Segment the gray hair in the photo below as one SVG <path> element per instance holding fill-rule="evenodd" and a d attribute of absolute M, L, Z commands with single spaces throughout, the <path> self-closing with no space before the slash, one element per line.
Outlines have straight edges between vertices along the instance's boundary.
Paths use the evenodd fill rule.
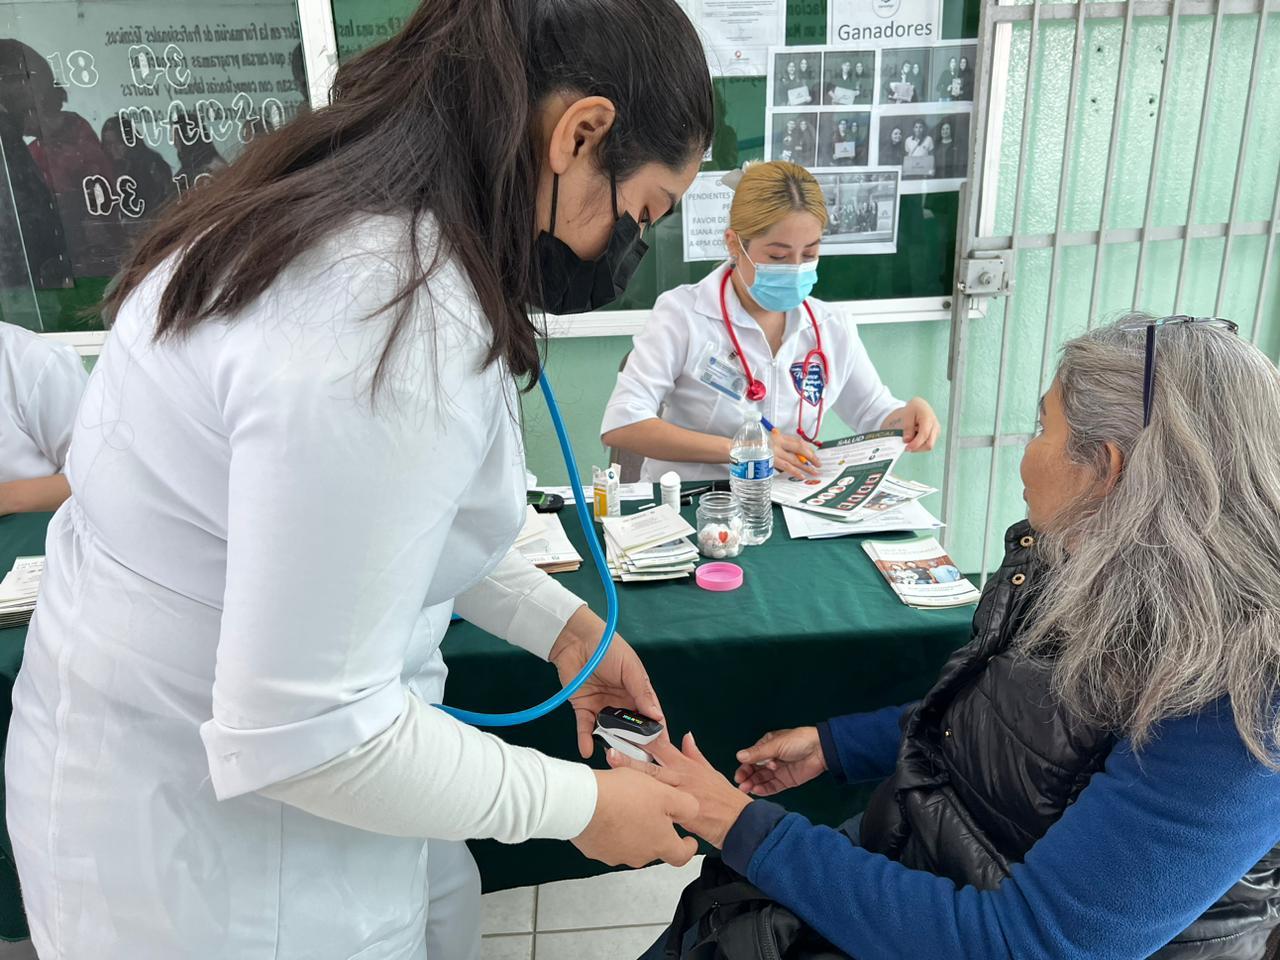
<path fill-rule="evenodd" d="M 1157 363 L 1150 426 L 1142 428 L 1144 332 L 1119 329 L 1124 320 L 1066 343 L 1056 378 L 1069 430 L 1068 458 L 1105 477 L 1111 443 L 1124 455 L 1119 481 L 1105 497 L 1095 491 L 1063 510 L 1040 532 L 1039 549 L 1051 568 L 1029 627 L 1015 643 L 1024 654 L 1052 658 L 1055 694 L 1078 716 L 1128 737 L 1136 749 L 1150 741 L 1161 721 L 1198 712 L 1227 697 L 1243 743 L 1260 762 L 1280 770 L 1280 487 L 1280 372 L 1260 351 L 1223 329 L 1182 324 L 1162 326 L 1157 333 Z"/>

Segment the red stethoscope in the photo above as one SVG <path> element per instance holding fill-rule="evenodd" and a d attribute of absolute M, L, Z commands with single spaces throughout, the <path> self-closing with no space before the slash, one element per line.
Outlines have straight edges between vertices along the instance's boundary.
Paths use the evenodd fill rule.
<path fill-rule="evenodd" d="M 799 397 L 796 432 L 798 436 L 810 443 L 816 443 L 820 433 L 825 404 L 825 387 L 828 380 L 829 364 L 823 348 L 819 326 L 811 306 L 806 299 L 803 303 L 812 324 L 816 346 L 807 353 L 801 368 L 801 375 L 796 386 Z M 729 317 L 726 295 L 733 271 L 731 266 L 724 275 L 720 289 L 720 302 L 723 321 L 748 384 L 745 395 L 747 400 L 754 403 L 764 400 L 767 394 L 767 388 L 763 382 L 754 377 Z M 803 423 L 805 403 L 804 386 L 813 367 L 817 367 L 821 375 L 823 387 L 819 394 L 815 427 L 811 435 L 805 431 Z"/>

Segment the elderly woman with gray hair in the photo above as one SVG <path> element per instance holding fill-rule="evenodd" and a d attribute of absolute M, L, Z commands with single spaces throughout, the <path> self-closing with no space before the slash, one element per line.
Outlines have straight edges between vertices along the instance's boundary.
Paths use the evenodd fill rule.
<path fill-rule="evenodd" d="M 1134 317 L 1068 342 L 1021 467 L 1029 519 L 1008 531 L 1005 560 L 976 609 L 972 642 L 951 657 L 935 686 L 918 703 L 770 734 L 738 756 L 737 788 L 714 771 L 692 742 L 655 745 L 653 775 L 696 796 L 701 808 L 690 828 L 723 850 L 704 865 L 703 888 L 741 876 L 836 947 L 858 958 L 1260 958 L 1280 913 L 1280 374 L 1224 320 Z M 828 771 L 843 781 L 882 780 L 862 818 L 839 831 L 817 826 L 763 799 Z M 664 939 L 646 956 L 755 957 L 761 951 L 725 948 L 725 918 L 704 917 L 701 925 Z M 710 936 L 720 952 L 689 948 Z"/>

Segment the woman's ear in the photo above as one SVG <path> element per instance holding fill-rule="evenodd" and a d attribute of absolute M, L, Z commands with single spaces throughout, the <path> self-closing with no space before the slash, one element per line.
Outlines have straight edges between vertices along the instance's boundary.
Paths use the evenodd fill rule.
<path fill-rule="evenodd" d="M 549 164 L 553 173 L 562 176 L 578 159 L 584 159 L 596 151 L 611 128 L 616 117 L 616 109 L 613 103 L 605 97 L 591 96 L 567 103 L 549 138 Z"/>
<path fill-rule="evenodd" d="M 1116 444 L 1109 442 L 1103 447 L 1107 458 L 1106 473 L 1103 479 L 1104 495 L 1109 495 L 1118 483 L 1123 472 L 1125 460 L 1123 453 Z"/>
<path fill-rule="evenodd" d="M 724 235 L 724 241 L 731 260 L 736 263 L 741 247 L 736 232 L 731 229 L 726 229 Z"/>

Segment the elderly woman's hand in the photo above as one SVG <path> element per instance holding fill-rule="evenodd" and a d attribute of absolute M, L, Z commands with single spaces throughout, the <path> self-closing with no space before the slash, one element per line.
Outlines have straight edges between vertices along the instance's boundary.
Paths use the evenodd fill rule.
<path fill-rule="evenodd" d="M 755 745 L 739 752 L 736 758 L 742 763 L 734 776 L 740 791 L 762 797 L 771 796 L 810 781 L 827 771 L 827 767 L 817 728 L 810 726 L 766 733 Z"/>
<path fill-rule="evenodd" d="M 699 802 L 698 818 L 682 824 L 717 848 L 721 848 L 727 834 L 751 800 L 713 767 L 700 752 L 691 733 L 685 735 L 681 750 L 671 743 L 660 741 L 648 745 L 648 750 L 659 765 L 633 760 L 614 750 L 608 751 L 608 763 L 615 768 L 627 767 L 641 771 L 692 796 Z"/>

